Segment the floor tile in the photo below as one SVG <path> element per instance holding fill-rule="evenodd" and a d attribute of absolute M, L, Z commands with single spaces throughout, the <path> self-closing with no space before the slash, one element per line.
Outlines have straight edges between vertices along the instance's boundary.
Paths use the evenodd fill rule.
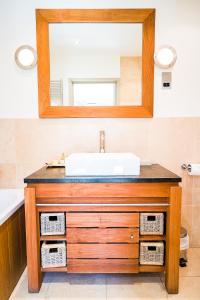
<path fill-rule="evenodd" d="M 200 277 L 181 277 L 180 280 L 179 294 L 175 295 L 168 295 L 168 297 L 166 297 L 170 300 L 200 300 Z"/>
<path fill-rule="evenodd" d="M 180 277 L 193 276 L 200 276 L 200 249 L 198 248 L 190 248 L 188 251 L 188 260 L 187 267 L 180 267 Z"/>
<path fill-rule="evenodd" d="M 161 300 L 167 299 L 167 294 L 159 276 L 154 276 L 150 277 L 144 276 L 127 276 L 125 275 L 119 276 L 107 277 L 107 300 L 124 300 L 128 299 L 139 300 L 139 299 L 146 300 L 156 299 Z"/>
<path fill-rule="evenodd" d="M 17 286 L 10 298 L 10 300 L 46 300 L 47 298 L 47 292 L 49 284 L 44 282 L 43 283 L 39 293 L 28 293 L 28 286 L 27 275 L 24 276 L 24 277 Z"/>
<path fill-rule="evenodd" d="M 104 275 L 87 275 L 81 274 L 83 275 L 62 274 L 64 276 L 60 275 L 60 278 L 56 280 L 56 275 L 50 285 L 49 283 L 49 288 L 47 294 L 49 300 L 60 300 L 64 299 L 71 300 L 71 299 L 76 300 L 80 299 L 82 300 L 91 299 L 106 300 L 106 280 Z"/>
<path fill-rule="evenodd" d="M 188 250 L 188 266 L 185 268 L 180 268 L 180 291 L 178 295 L 167 295 L 164 285 L 164 276 L 153 273 L 154 274 L 122 275 L 118 274 L 114 275 L 99 275 L 93 274 L 89 275 L 83 274 L 49 273 L 45 274 L 40 292 L 37 294 L 28 294 L 27 272 L 25 271 L 20 280 L 10 299 L 11 300 L 65 300 L 63 299 L 72 300 L 127 300 L 149 300 L 153 299 L 158 300 L 164 300 L 168 299 L 173 300 L 179 299 L 184 300 L 200 300 L 200 248 L 193 248 Z"/>

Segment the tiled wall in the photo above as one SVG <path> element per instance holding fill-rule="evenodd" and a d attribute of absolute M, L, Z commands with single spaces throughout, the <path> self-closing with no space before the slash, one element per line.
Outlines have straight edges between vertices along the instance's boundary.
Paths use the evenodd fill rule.
<path fill-rule="evenodd" d="M 120 59 L 120 68 L 119 93 L 119 100 L 118 98 L 119 105 L 141 105 L 142 93 L 141 87 L 142 81 L 142 57 L 140 56 L 121 56 Z"/>
<path fill-rule="evenodd" d="M 99 130 L 104 129 L 106 132 L 106 151 L 111 152 L 133 152 L 139 156 L 144 161 L 152 161 L 160 164 L 183 177 L 182 223 L 188 228 L 191 239 L 191 245 L 200 247 L 200 177 L 192 177 L 180 169 L 181 163 L 194 162 L 200 162 L 200 118 L 167 118 L 157 119 L 152 119 L 51 119 L 32 119 L 0 120 L 0 188 L 23 187 L 23 178 L 42 166 L 46 162 L 59 157 L 62 153 L 69 154 L 73 152 L 95 152 L 99 150 Z"/>

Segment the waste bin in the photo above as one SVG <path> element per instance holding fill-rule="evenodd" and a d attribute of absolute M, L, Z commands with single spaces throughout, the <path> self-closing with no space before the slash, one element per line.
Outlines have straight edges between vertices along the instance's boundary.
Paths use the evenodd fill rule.
<path fill-rule="evenodd" d="M 182 267 L 186 267 L 187 265 L 188 258 L 187 255 L 187 251 L 189 248 L 189 236 L 186 229 L 183 227 L 181 227 L 180 238 L 180 266 Z"/>

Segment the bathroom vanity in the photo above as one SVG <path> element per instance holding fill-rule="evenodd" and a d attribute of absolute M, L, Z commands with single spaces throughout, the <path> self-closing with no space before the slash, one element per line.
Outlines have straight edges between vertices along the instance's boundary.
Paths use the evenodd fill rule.
<path fill-rule="evenodd" d="M 50 168 L 44 167 L 28 177 L 23 181 L 28 184 L 25 190 L 26 229 L 28 265 L 28 278 L 29 292 L 39 292 L 42 281 L 43 272 L 93 273 L 128 273 L 165 272 L 165 283 L 168 293 L 178 293 L 179 279 L 179 255 L 181 200 L 181 189 L 179 185 L 181 178 L 157 164 L 149 166 L 141 166 L 140 176 L 66 176 L 64 168 Z M 41 246 L 44 241 L 64 241 L 66 245 L 66 266 L 61 267 L 41 268 Z M 64 235 L 41 235 L 40 220 L 41 213 L 49 213 L 52 212 L 65 212 L 66 230 Z M 164 265 L 146 265 L 140 264 L 140 243 L 145 241 L 152 242 L 164 242 Z M 140 224 L 140 216 L 142 212 L 164 213 L 164 233 L 160 235 L 141 235 L 139 230 Z"/>

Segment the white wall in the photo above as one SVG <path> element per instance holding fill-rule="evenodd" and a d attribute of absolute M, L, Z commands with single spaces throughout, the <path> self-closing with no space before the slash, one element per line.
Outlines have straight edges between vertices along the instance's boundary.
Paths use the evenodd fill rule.
<path fill-rule="evenodd" d="M 200 51 L 200 40 L 199 36 L 200 28 L 200 20 L 199 16 L 200 6 L 199 0 L 136 0 L 67 0 L 1 0 L 0 5 L 0 38 L 1 42 L 0 53 L 0 118 L 38 118 L 37 89 L 37 73 L 36 69 L 28 71 L 19 70 L 14 62 L 14 53 L 16 48 L 23 44 L 29 44 L 36 48 L 35 19 L 35 8 L 140 8 L 147 7 L 156 8 L 156 48 L 163 44 L 168 44 L 172 45 L 176 48 L 178 55 L 178 59 L 173 71 L 173 86 L 172 90 L 162 90 L 160 86 L 161 76 L 160 70 L 155 69 L 155 96 L 154 117 L 163 117 L 200 116 L 200 104 L 199 79 L 200 59 L 198 59 Z"/>

